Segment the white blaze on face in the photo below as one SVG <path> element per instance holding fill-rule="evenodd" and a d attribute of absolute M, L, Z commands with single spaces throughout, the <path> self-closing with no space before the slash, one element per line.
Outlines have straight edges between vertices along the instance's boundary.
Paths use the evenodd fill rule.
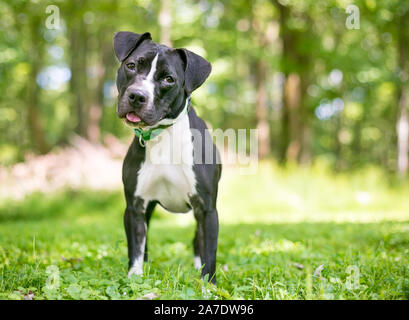
<path fill-rule="evenodd" d="M 154 100 L 154 90 L 155 88 L 154 75 L 156 71 L 158 56 L 160 54 L 156 54 L 156 55 L 152 61 L 151 68 L 146 78 L 142 82 L 142 89 L 146 92 L 147 92 L 149 96 L 148 109 L 152 108 Z"/>

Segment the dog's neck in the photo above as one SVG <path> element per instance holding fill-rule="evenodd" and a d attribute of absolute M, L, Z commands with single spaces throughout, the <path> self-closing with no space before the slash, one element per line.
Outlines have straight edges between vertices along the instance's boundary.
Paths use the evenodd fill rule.
<path fill-rule="evenodd" d="M 175 120 L 172 125 L 162 130 L 162 132 L 152 139 L 145 142 L 145 151 L 146 149 L 145 157 L 146 161 L 155 164 L 161 164 L 165 165 L 176 164 L 186 164 L 193 165 L 193 156 L 192 135 L 190 129 L 189 115 L 184 109 Z"/>
<path fill-rule="evenodd" d="M 156 137 L 162 133 L 162 131 L 172 126 L 179 121 L 183 117 L 188 115 L 190 104 L 190 96 L 187 96 L 184 105 L 183 109 L 179 112 L 178 116 L 174 119 L 168 118 L 163 119 L 153 126 L 149 126 L 143 129 L 139 128 L 134 128 L 133 130 L 136 136 L 139 140 L 139 144 L 145 148 L 146 142 Z"/>
<path fill-rule="evenodd" d="M 182 117 L 186 114 L 187 114 L 190 106 L 190 96 L 187 96 L 185 100 L 184 106 L 176 118 L 172 119 L 171 118 L 167 118 L 163 119 L 156 124 L 155 125 L 146 127 L 147 130 L 156 128 L 162 126 L 171 126 L 178 121 Z"/>

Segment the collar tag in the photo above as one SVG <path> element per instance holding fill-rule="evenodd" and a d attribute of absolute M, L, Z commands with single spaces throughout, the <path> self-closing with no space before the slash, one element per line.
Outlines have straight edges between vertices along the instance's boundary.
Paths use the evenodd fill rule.
<path fill-rule="evenodd" d="M 141 147 L 145 147 L 145 141 L 143 140 L 143 136 L 141 135 L 139 135 L 139 143 Z"/>
<path fill-rule="evenodd" d="M 139 140 L 139 145 L 140 143 L 141 147 L 145 147 L 146 143 L 145 142 L 154 138 L 160 134 L 164 129 L 162 128 L 155 128 L 147 130 L 143 130 L 139 128 L 134 128 L 133 130 L 136 136 Z"/>

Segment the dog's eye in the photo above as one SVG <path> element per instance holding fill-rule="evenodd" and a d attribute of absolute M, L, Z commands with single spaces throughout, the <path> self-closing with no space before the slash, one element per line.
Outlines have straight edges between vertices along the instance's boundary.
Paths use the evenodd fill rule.
<path fill-rule="evenodd" d="M 128 63 L 127 65 L 126 63 L 127 68 L 131 70 L 135 70 L 135 64 L 133 63 Z"/>
<path fill-rule="evenodd" d="M 174 83 L 174 81 L 173 77 L 169 76 L 166 76 L 164 79 L 165 82 L 170 83 Z"/>

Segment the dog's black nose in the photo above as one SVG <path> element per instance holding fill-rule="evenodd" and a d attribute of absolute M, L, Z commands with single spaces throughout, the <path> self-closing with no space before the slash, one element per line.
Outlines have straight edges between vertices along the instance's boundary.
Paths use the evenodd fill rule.
<path fill-rule="evenodd" d="M 139 90 L 133 90 L 128 93 L 128 99 L 131 105 L 136 107 L 137 106 L 141 106 L 147 102 L 148 98 L 147 94 Z"/>

